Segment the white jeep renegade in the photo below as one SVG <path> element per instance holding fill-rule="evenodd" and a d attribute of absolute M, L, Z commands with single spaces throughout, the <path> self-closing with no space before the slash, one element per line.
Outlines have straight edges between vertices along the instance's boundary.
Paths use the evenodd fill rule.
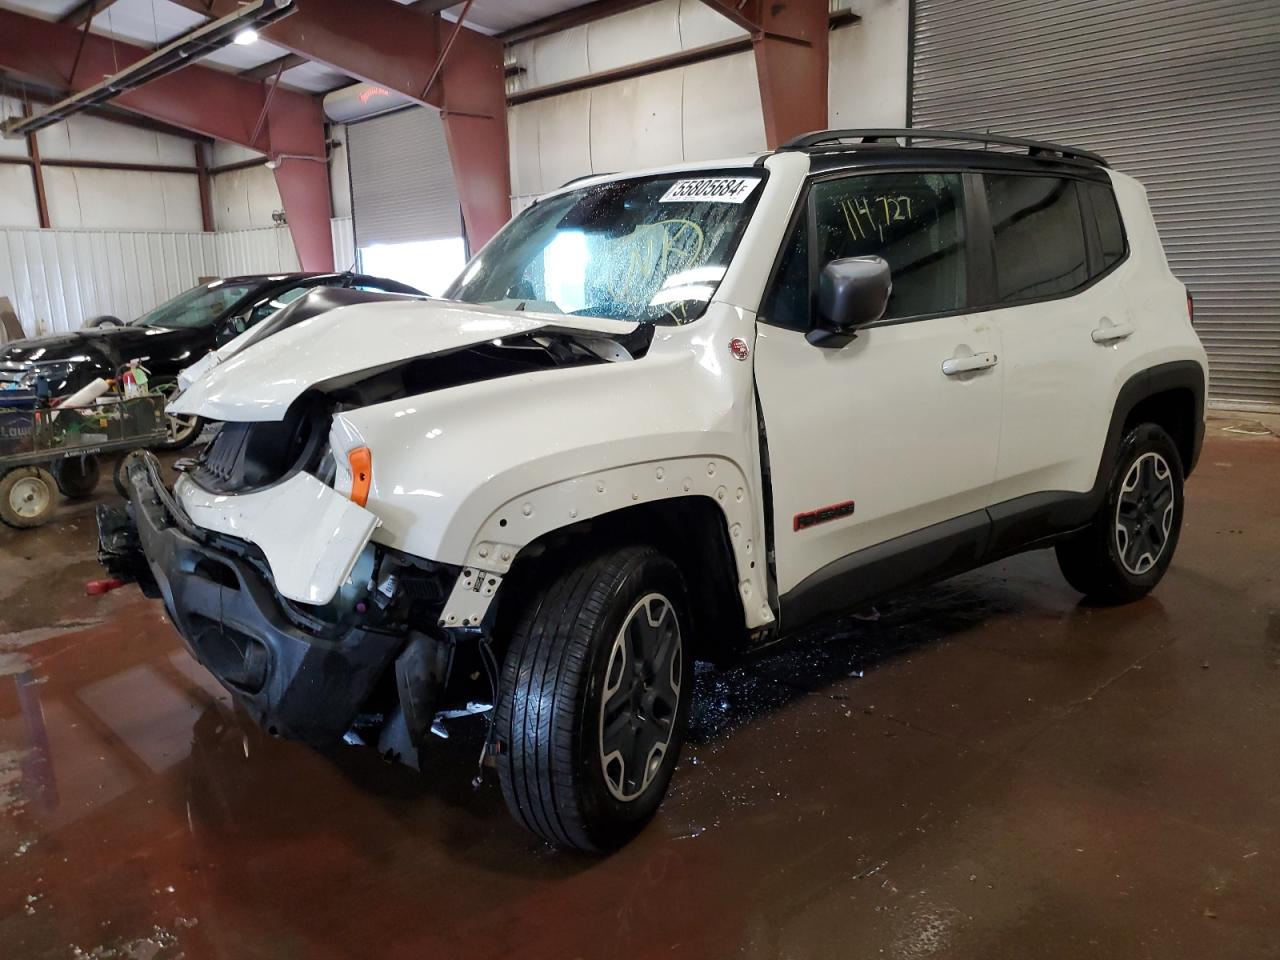
<path fill-rule="evenodd" d="M 270 732 L 322 744 L 348 739 L 417 766 L 433 728 L 493 705 L 486 749 L 516 819 L 554 844 L 598 852 L 623 844 L 653 815 L 673 775 L 689 711 L 695 658 L 720 662 L 750 654 L 885 595 L 1031 548 L 1053 546 L 1068 582 L 1100 602 L 1132 601 L 1154 588 L 1171 562 L 1182 521 L 1184 479 L 1195 464 L 1202 439 L 1207 360 L 1191 324 L 1191 298 L 1170 272 L 1141 186 L 1087 151 L 1015 138 L 920 131 L 825 131 L 759 157 L 574 181 L 523 211 L 475 256 L 443 300 L 408 300 L 338 289 L 306 296 L 202 364 L 170 411 L 222 423 L 215 439 L 169 491 L 149 454 L 130 461 L 130 506 L 100 516 L 103 560 L 159 598 L 194 654 Z"/>

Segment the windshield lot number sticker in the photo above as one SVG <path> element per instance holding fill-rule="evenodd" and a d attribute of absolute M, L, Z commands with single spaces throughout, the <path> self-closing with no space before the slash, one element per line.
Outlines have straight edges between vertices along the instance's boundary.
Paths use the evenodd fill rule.
<path fill-rule="evenodd" d="M 709 202 L 742 203 L 750 194 L 759 181 L 757 178 L 709 178 L 680 180 L 673 184 L 658 202 Z"/>

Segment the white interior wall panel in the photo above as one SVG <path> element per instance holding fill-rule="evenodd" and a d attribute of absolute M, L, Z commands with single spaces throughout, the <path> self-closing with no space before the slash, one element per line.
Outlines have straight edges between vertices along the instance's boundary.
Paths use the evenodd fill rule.
<path fill-rule="evenodd" d="M 194 167 L 195 161 L 193 140 L 145 130 L 81 114 L 37 132 L 37 137 L 42 158 L 53 160 L 67 159 L 117 163 L 161 164 Z"/>
<path fill-rule="evenodd" d="M 355 242 L 353 219 L 349 217 L 336 217 L 331 219 L 331 237 L 333 245 L 335 269 L 341 271 L 355 268 L 357 260 L 357 252 Z"/>
<path fill-rule="evenodd" d="M 595 171 L 622 171 L 656 166 L 681 153 L 683 113 L 682 108 L 683 72 L 675 70 L 628 80 L 582 92 L 583 97 L 589 95 L 589 155 L 586 159 Z M 581 166 L 582 158 L 574 157 L 575 166 Z"/>
<path fill-rule="evenodd" d="M 702 0 L 679 0 L 679 26 L 682 49 L 694 49 L 731 39 L 747 36 L 747 31 L 738 26 Z"/>
<path fill-rule="evenodd" d="M 662 0 L 588 24 L 585 34 L 588 73 L 598 73 L 629 65 L 644 59 L 650 59 L 671 54 L 682 50 L 679 11 L 681 4 L 678 0 Z"/>
<path fill-rule="evenodd" d="M 287 226 L 278 226 L 216 233 L 211 235 L 215 238 L 217 274 L 223 276 L 264 273 L 282 273 L 299 271 L 300 267 L 293 242 Z"/>
<path fill-rule="evenodd" d="M 830 127 L 905 127 L 907 99 L 909 0 L 851 0 L 840 6 L 860 15 L 859 21 L 829 33 L 829 100 L 828 113 Z"/>
<path fill-rule="evenodd" d="M 623 171 L 678 162 L 750 154 L 766 148 L 754 57 L 749 51 L 584 90 L 514 105 L 508 112 L 514 210 L 524 208 L 530 199 L 585 174 Z"/>
<path fill-rule="evenodd" d="M 0 227 L 24 227 L 35 228 L 39 226 L 39 217 L 31 169 L 24 165 L 0 164 Z"/>
<path fill-rule="evenodd" d="M 1117 169 L 1138 177 L 1146 186 L 1171 266 L 1195 295 L 1197 328 L 1211 358 L 1210 396 L 1235 403 L 1280 406 L 1280 110 L 1280 5 L 1273 0 L 1071 0 L 1054 4 L 1038 0 L 917 0 L 913 108 L 914 125 L 988 130 L 1076 143 L 1103 153 Z"/>
<path fill-rule="evenodd" d="M 264 158 L 264 154 L 241 145 L 224 141 L 214 141 L 211 148 L 210 165 L 215 167 Z"/>
<path fill-rule="evenodd" d="M 199 231 L 202 226 L 197 177 L 187 174 L 58 167 L 45 167 L 43 173 L 51 223 L 58 229 L 160 230 Z"/>
<path fill-rule="evenodd" d="M 273 223 L 272 214 L 284 208 L 273 172 L 264 165 L 213 175 L 211 179 L 211 201 L 213 209 L 215 231 L 230 232 L 271 227 Z"/>
<path fill-rule="evenodd" d="M 352 214 L 351 190 L 348 151 L 346 147 L 347 139 L 347 126 L 342 124 L 333 124 L 330 128 L 330 136 L 336 143 L 331 152 L 330 173 L 330 186 L 332 206 L 333 218 L 351 218 Z"/>
<path fill-rule="evenodd" d="M 530 90 L 745 36 L 747 32 L 700 0 L 661 0 L 644 6 L 513 46 L 507 54 L 526 71 L 514 81 L 514 90 Z"/>
<path fill-rule="evenodd" d="M 755 153 L 767 149 L 754 54 L 746 52 L 683 67 L 682 113 L 683 146 L 681 159 L 690 161 L 729 157 Z"/>
<path fill-rule="evenodd" d="M 11 299 L 25 331 L 31 335 L 76 329 L 89 317 L 106 313 L 132 319 L 195 284 L 199 277 L 218 274 L 214 235 L 196 232 L 141 232 L 19 229 L 0 229 L 0 292 Z"/>

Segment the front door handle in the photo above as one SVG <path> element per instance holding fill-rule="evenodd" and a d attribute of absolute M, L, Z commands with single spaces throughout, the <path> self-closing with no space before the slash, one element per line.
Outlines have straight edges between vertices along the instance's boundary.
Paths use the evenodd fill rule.
<path fill-rule="evenodd" d="M 1101 344 L 1116 342 L 1126 339 L 1134 333 L 1134 329 L 1132 325 L 1126 322 L 1114 324 L 1103 318 L 1103 325 L 1093 330 L 1091 334 L 1093 342 Z"/>
<path fill-rule="evenodd" d="M 942 364 L 942 372 L 948 376 L 954 376 L 963 373 L 985 370 L 995 366 L 998 361 L 997 354 L 990 352 L 985 352 L 963 357 L 955 357 L 945 360 Z"/>

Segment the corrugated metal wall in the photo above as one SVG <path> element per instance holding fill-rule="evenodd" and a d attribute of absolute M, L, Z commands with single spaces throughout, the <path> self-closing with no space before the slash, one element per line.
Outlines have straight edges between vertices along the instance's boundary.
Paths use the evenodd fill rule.
<path fill-rule="evenodd" d="M 1196 296 L 1197 326 L 1211 358 L 1211 397 L 1243 403 L 1280 406 L 1280 143 L 1280 2 L 1265 0 L 916 0 L 912 121 L 915 126 L 986 130 L 1075 143 L 1104 153 L 1115 167 L 1144 181 L 1171 265 Z"/>
<path fill-rule="evenodd" d="M 221 232 L 213 235 L 216 239 L 217 261 L 220 276 L 227 276 L 260 273 L 281 273 L 298 271 L 300 266 L 288 226 L 271 227 Z"/>
<path fill-rule="evenodd" d="M 15 229 L 0 229 L 0 294 L 11 300 L 25 331 L 30 335 L 78 329 L 86 318 L 102 314 L 114 314 L 126 319 L 135 317 L 192 286 L 199 277 L 219 274 L 214 235 L 203 233 Z"/>

